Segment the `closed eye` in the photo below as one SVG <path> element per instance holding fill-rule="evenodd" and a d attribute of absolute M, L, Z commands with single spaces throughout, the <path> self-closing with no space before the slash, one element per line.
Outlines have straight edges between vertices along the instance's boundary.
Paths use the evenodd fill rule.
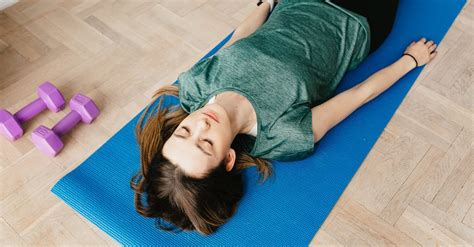
<path fill-rule="evenodd" d="M 190 133 L 189 129 L 187 127 L 183 126 L 181 127 L 187 131 L 187 133 Z"/>
<path fill-rule="evenodd" d="M 208 152 L 201 147 L 202 146 L 196 143 L 196 147 L 202 151 L 204 153 L 209 156 L 212 156 L 212 154 Z M 186 137 L 182 135 L 176 133 L 176 130 L 175 133 L 172 135 L 174 136 L 181 139 L 186 139 Z M 213 142 L 208 139 L 204 139 L 204 141 L 208 143 L 212 146 L 213 144 Z M 190 133 L 189 129 L 187 127 L 183 126 L 182 125 L 182 129 L 185 129 L 187 133 Z"/>
<path fill-rule="evenodd" d="M 208 143 L 212 146 L 213 145 L 212 141 L 208 140 L 209 139 L 204 139 L 204 141 Z"/>
<path fill-rule="evenodd" d="M 208 139 L 206 139 L 202 140 L 208 143 L 209 143 L 212 147 L 213 143 L 212 141 Z M 186 130 L 187 133 L 190 133 L 189 129 L 187 128 L 189 127 L 183 126 L 181 127 L 185 130 Z"/>

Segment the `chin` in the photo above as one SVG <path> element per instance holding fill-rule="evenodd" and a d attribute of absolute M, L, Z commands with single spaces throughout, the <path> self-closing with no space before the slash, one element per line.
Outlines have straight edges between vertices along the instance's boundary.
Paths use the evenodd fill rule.
<path fill-rule="evenodd" d="M 227 113 L 222 106 L 221 106 L 217 104 L 213 103 L 211 104 L 204 106 L 206 107 L 200 108 L 204 111 L 203 112 L 206 110 L 210 110 L 216 113 L 220 123 L 224 123 L 224 122 L 228 123 L 229 121 L 227 115 Z"/>

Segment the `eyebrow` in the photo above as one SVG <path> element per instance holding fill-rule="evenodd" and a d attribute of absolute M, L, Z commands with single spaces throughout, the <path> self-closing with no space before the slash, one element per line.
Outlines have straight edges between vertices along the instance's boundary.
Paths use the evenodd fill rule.
<path fill-rule="evenodd" d="M 204 153 L 209 156 L 212 156 L 212 154 L 203 149 L 200 145 L 196 143 L 197 144 L 195 144 L 197 148 L 198 148 Z M 187 139 L 183 136 L 179 135 L 175 133 L 172 135 L 178 138 L 185 139 Z"/>

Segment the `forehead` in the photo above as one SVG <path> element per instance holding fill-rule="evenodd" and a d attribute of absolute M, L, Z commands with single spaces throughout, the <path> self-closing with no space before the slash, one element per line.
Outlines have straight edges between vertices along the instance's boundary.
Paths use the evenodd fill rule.
<path fill-rule="evenodd" d="M 172 163 L 180 167 L 186 173 L 192 176 L 196 176 L 198 177 L 204 174 L 211 168 L 211 164 L 213 161 L 211 157 L 203 153 L 196 147 L 193 141 L 179 138 L 172 136 L 165 142 L 162 150 L 164 158 L 166 158 Z"/>

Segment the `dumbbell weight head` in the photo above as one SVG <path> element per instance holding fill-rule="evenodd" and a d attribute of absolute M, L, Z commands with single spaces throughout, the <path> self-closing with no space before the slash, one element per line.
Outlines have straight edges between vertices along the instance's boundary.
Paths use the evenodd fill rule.
<path fill-rule="evenodd" d="M 57 112 L 63 109 L 65 105 L 65 101 L 63 96 L 60 92 L 54 85 L 49 82 L 45 82 L 37 88 L 37 93 L 39 98 L 26 106 L 13 115 L 5 109 L 0 109 L 0 134 L 4 136 L 8 139 L 12 141 L 16 140 L 23 135 L 23 130 L 21 124 L 32 118 L 37 114 L 43 110 L 45 106 L 53 112 Z"/>
<path fill-rule="evenodd" d="M 31 135 L 31 139 L 37 148 L 45 154 L 52 157 L 57 155 L 61 149 L 65 146 L 64 145 L 59 135 L 58 135 L 48 128 L 43 125 L 41 125 L 35 129 Z"/>
<path fill-rule="evenodd" d="M 71 99 L 70 104 L 71 112 L 59 122 L 51 129 L 48 128 L 42 125 L 35 129 L 31 135 L 31 139 L 38 149 L 47 155 L 52 156 L 56 156 L 62 149 L 64 145 L 60 137 L 81 121 L 89 125 L 99 114 L 99 110 L 93 101 L 89 98 L 81 94 L 77 94 Z"/>
<path fill-rule="evenodd" d="M 93 100 L 79 93 L 78 93 L 73 96 L 73 97 L 70 102 L 70 107 L 72 111 L 76 111 L 81 117 L 82 122 L 89 124 L 99 115 L 99 110 L 95 103 L 94 104 Z"/>
<path fill-rule="evenodd" d="M 4 136 L 8 139 L 12 141 L 13 141 L 17 139 L 23 135 L 23 130 L 21 126 L 14 117 L 11 113 L 4 109 L 0 109 L 0 134 Z"/>
<path fill-rule="evenodd" d="M 46 105 L 48 109 L 54 112 L 57 112 L 61 110 L 65 107 L 65 100 L 63 96 L 60 92 L 53 84 L 48 81 L 39 86 L 37 90 L 38 95 Z"/>

